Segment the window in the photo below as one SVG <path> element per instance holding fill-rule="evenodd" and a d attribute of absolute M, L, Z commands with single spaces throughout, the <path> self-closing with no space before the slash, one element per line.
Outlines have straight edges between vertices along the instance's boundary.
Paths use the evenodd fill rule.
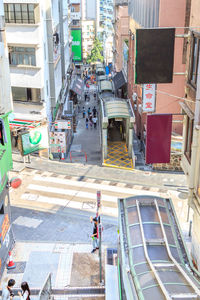
<path fill-rule="evenodd" d="M 190 163 L 191 159 L 191 150 L 192 146 L 193 132 L 193 126 L 194 120 L 189 118 L 189 116 L 187 116 L 186 129 L 186 139 L 184 153 Z"/>
<path fill-rule="evenodd" d="M 40 89 L 32 88 L 14 87 L 12 87 L 12 91 L 13 101 L 33 102 L 40 102 L 41 100 L 41 96 Z"/>
<path fill-rule="evenodd" d="M 19 47 L 9 46 L 9 61 L 10 65 L 25 65 L 36 66 L 35 52 L 35 48 Z"/>
<path fill-rule="evenodd" d="M 199 60 L 200 48 L 200 36 L 197 36 L 193 35 L 192 47 L 191 51 L 190 60 L 191 58 L 190 63 L 189 79 L 189 83 L 195 88 L 196 88 L 197 78 L 198 64 Z"/>
<path fill-rule="evenodd" d="M 5 18 L 6 23 L 16 23 L 33 24 L 35 23 L 35 19 L 34 12 L 35 7 L 34 4 L 4 4 Z"/>

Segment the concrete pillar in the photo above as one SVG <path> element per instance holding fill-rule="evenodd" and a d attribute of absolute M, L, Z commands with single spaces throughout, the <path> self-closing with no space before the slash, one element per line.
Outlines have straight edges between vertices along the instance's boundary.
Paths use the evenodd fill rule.
<path fill-rule="evenodd" d="M 62 82 L 64 81 L 65 75 L 65 65 L 64 48 L 64 40 L 63 23 L 63 0 L 59 0 L 59 21 L 60 25 L 59 23 L 60 31 L 60 39 L 61 55 L 61 62 L 62 78 Z"/>
<path fill-rule="evenodd" d="M 53 115 L 53 110 L 56 106 L 55 84 L 54 69 L 53 47 L 53 26 L 52 22 L 51 5 L 51 0 L 45 0 L 46 18 L 46 26 L 47 38 L 48 56 L 49 76 L 49 87 L 50 95 L 51 111 Z"/>
<path fill-rule="evenodd" d="M 128 150 L 128 154 L 129 158 L 132 158 L 133 160 L 132 156 L 133 142 L 133 129 L 130 128 L 129 131 L 129 137 Z"/>
<path fill-rule="evenodd" d="M 105 129 L 103 129 L 102 132 L 103 133 L 102 136 L 102 140 L 103 154 L 103 159 L 107 159 L 107 128 Z"/>

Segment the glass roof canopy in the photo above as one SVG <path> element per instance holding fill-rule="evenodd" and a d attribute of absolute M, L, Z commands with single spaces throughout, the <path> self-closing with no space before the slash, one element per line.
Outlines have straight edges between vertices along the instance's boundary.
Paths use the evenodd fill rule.
<path fill-rule="evenodd" d="M 200 299 L 200 275 L 193 267 L 181 234 L 180 230 L 173 206 L 169 199 L 147 195 L 141 195 L 118 200 L 119 214 L 120 236 L 121 265 L 123 277 L 124 286 L 129 287 L 132 292 L 130 299 L 134 299 L 147 300 L 151 299 L 155 300 L 168 299 Z M 130 268 L 131 280 L 126 274 Z"/>

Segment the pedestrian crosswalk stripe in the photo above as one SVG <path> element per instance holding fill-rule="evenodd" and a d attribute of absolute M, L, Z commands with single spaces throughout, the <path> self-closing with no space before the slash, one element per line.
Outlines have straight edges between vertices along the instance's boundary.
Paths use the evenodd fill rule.
<path fill-rule="evenodd" d="M 37 175 L 33 177 L 33 180 L 41 182 L 47 182 L 54 183 L 71 186 L 82 188 L 86 188 L 104 191 L 119 193 L 119 197 L 123 195 L 120 194 L 125 194 L 136 195 L 140 195 L 141 193 L 144 195 L 149 195 L 160 196 L 161 193 L 153 191 L 144 191 L 141 185 L 140 191 L 137 187 L 135 188 L 127 188 L 119 186 L 114 186 L 102 184 L 87 182 L 77 181 L 59 178 L 47 177 L 42 177 Z M 109 198 L 108 200 L 105 201 L 109 201 Z M 117 198 L 118 198 L 118 197 L 114 197 Z"/>
<path fill-rule="evenodd" d="M 91 202 L 93 203 L 86 202 L 74 201 L 67 199 L 66 200 L 64 199 L 52 197 L 46 197 L 44 196 L 27 193 L 24 193 L 21 197 L 22 200 L 29 200 L 31 201 L 45 203 L 57 205 L 69 208 L 77 209 L 85 211 L 94 212 L 96 212 L 96 201 Z M 118 215 L 118 209 L 116 208 L 105 206 L 102 205 L 101 209 L 101 213 L 104 214 L 116 216 Z"/>
<path fill-rule="evenodd" d="M 83 198 L 96 200 L 96 193 L 93 193 L 81 191 L 67 189 L 52 187 L 48 186 L 50 187 L 39 185 L 33 184 L 29 184 L 28 187 L 28 189 L 37 191 L 41 192 L 39 191 L 50 193 L 66 195 L 68 195 Z M 117 202 L 117 198 L 116 196 L 102 195 L 102 201 Z"/>

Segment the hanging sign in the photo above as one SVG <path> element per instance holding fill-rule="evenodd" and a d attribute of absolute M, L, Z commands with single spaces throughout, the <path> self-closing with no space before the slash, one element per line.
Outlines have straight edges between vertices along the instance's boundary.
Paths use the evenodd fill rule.
<path fill-rule="evenodd" d="M 142 102 L 142 108 L 143 112 L 154 112 L 155 110 L 155 84 L 143 84 Z"/>

